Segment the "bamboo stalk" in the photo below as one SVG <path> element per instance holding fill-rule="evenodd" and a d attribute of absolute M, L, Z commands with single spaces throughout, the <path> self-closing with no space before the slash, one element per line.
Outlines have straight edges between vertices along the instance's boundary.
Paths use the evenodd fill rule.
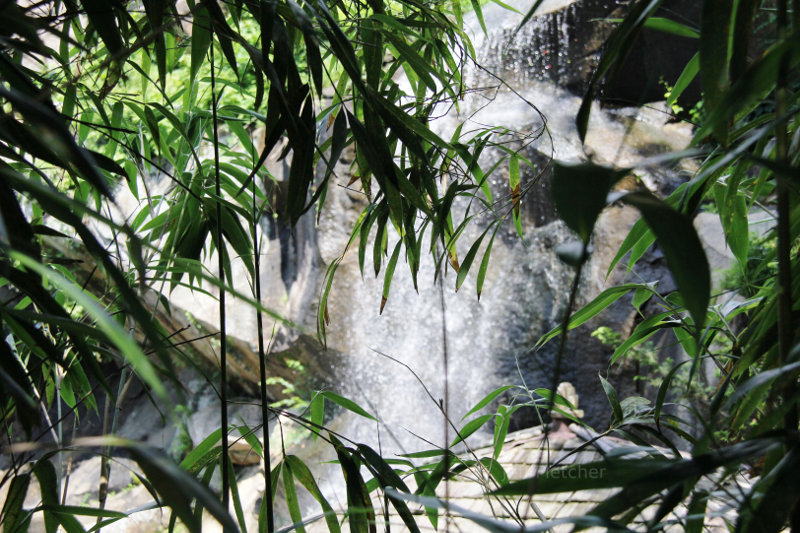
<path fill-rule="evenodd" d="M 230 487 L 229 470 L 229 455 L 227 403 L 227 357 L 224 271 L 221 188 L 220 183 L 219 139 L 218 131 L 217 98 L 215 79 L 214 41 L 213 41 L 214 31 L 212 26 L 211 31 L 212 36 L 210 50 L 211 72 L 212 116 L 214 155 L 215 188 L 216 200 L 217 238 L 218 267 L 221 284 L 219 297 L 220 331 L 220 401 L 221 439 L 222 452 L 221 459 L 222 494 L 222 502 L 226 509 L 228 508 Z"/>

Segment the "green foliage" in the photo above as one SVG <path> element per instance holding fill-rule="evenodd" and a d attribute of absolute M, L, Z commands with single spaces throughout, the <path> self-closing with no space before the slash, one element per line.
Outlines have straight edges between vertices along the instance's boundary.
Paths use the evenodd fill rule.
<path fill-rule="evenodd" d="M 251 303 L 258 314 L 271 311 L 233 289 L 232 257 L 254 258 L 253 226 L 266 213 L 293 223 L 323 203 L 341 153 L 353 149 L 352 173 L 368 204 L 350 236 L 363 272 L 370 243 L 373 271 L 385 270 L 381 309 L 389 302 L 392 280 L 402 254 L 415 282 L 423 254 L 431 254 L 439 269 L 454 268 L 458 290 L 483 249 L 476 284 L 480 296 L 497 228 L 510 217 L 520 235 L 520 163 L 529 163 L 502 144 L 505 129 L 488 127 L 442 138 L 428 126 L 435 104 L 458 104 L 463 89 L 462 66 L 476 56 L 463 26 L 463 2 L 371 1 L 188 2 L 187 14 L 174 1 L 112 2 L 5 2 L 0 10 L 0 286 L 9 297 L 0 303 L 0 417 L 12 442 L 35 436 L 41 413 L 62 401 L 70 410 L 98 409 L 92 382 L 117 402 L 100 361 L 130 368 L 151 394 L 166 400 L 166 381 L 177 381 L 173 363 L 184 357 L 142 301 L 147 286 L 167 292 L 182 285 L 201 291 L 201 281 Z M 538 340 L 537 347 L 560 336 L 554 390 L 570 332 L 630 293 L 636 313 L 652 298 L 660 310 L 642 318 L 627 338 L 605 338 L 617 344 L 611 361 L 652 359 L 648 338 L 664 331 L 686 352 L 687 361 L 662 369 L 656 399 L 621 398 L 610 382 L 601 378 L 613 416 L 612 429 L 640 444 L 639 455 L 609 458 L 591 487 L 620 489 L 575 524 L 619 528 L 628 525 L 640 505 L 659 504 L 649 529 L 666 528 L 665 516 L 682 503 L 695 513 L 682 526 L 698 532 L 715 517 L 708 500 L 735 482 L 740 468 L 758 468 L 761 478 L 741 492 L 729 521 L 739 531 L 777 531 L 798 521 L 798 315 L 800 311 L 798 91 L 800 5 L 742 0 L 731 6 L 704 0 L 698 29 L 655 15 L 659 0 L 634 0 L 609 40 L 576 118 L 580 137 L 586 136 L 592 103 L 618 69 L 643 27 L 697 39 L 697 53 L 670 87 L 669 107 L 698 75 L 704 92 L 691 157 L 702 156 L 697 174 L 664 199 L 642 192 L 612 192 L 612 187 L 629 171 L 588 163 L 554 166 L 553 204 L 579 240 L 557 251 L 577 271 L 563 323 Z M 350 531 L 374 531 L 379 517 L 371 492 L 379 489 L 410 531 L 418 527 L 406 501 L 422 503 L 433 526 L 439 525 L 439 508 L 451 509 L 434 495 L 442 481 L 467 469 L 485 474 L 500 495 L 571 491 L 590 487 L 551 470 L 532 480 L 511 481 L 498 463 L 513 412 L 524 404 L 570 416 L 570 405 L 552 390 L 514 390 L 522 396 L 490 413 L 479 412 L 514 388 L 504 387 L 490 394 L 454 429 L 453 446 L 494 420 L 492 457 L 459 457 L 448 448 L 390 462 L 368 447 L 320 430 L 326 401 L 373 420 L 373 416 L 351 400 L 327 390 L 309 403 L 310 428 L 334 448 L 345 483 Z M 75 445 L 125 449 L 143 470 L 142 484 L 191 531 L 199 530 L 205 508 L 229 531 L 244 523 L 234 476 L 226 465 L 227 426 L 190 450 L 180 463 L 131 442 L 106 436 Z M 603 209 L 619 200 L 643 214 L 617 252 L 608 272 L 626 258 L 629 273 L 654 243 L 663 251 L 678 290 L 664 295 L 655 284 L 631 283 L 607 289 L 580 310 L 573 309 L 597 218 Z M 54 451 L 18 454 L 1 515 L 5 530 L 26 529 L 34 512 L 43 511 L 45 531 L 82 531 L 78 516 L 97 517 L 105 526 L 126 516 L 118 511 L 63 505 L 61 471 L 52 465 L 67 444 L 58 436 Z M 699 207 L 712 201 L 739 272 L 728 281 L 746 300 L 727 302 L 712 293 L 708 263 L 692 221 Z M 341 527 L 305 463 L 290 454 L 266 474 L 265 494 L 274 495 L 281 479 L 294 529 L 304 528 L 298 490 L 302 486 L 319 505 L 330 531 Z M 73 274 L 69 258 L 54 253 L 51 238 L 85 251 L 104 281 L 101 288 Z M 274 179 L 263 165 L 270 155 L 284 157 L 289 168 L 285 198 L 273 204 Z M 236 522 L 207 486 L 221 457 L 221 476 L 233 494 Z M 141 207 L 125 222 L 110 214 L 115 191 L 126 188 Z M 757 207 L 778 221 L 762 240 L 749 239 L 748 215 Z M 509 196 L 496 202 L 487 182 L 501 164 L 509 163 Z M 481 209 L 495 218 L 473 243 L 458 242 Z M 327 271 L 320 302 L 319 331 L 324 340 L 328 299 L 339 258 Z M 694 388 L 707 363 L 718 368 L 722 379 L 712 391 Z M 41 486 L 42 506 L 27 510 L 23 497 L 34 476 Z M 488 170 L 479 166 L 480 154 L 491 148 L 503 150 L 505 159 Z M 475 512 L 463 514 L 494 531 L 520 530 Z M 219 278 L 208 274 L 202 263 L 214 252 L 223 260 Z M 273 497 L 265 498 L 261 529 L 273 530 Z M 684 418 L 664 412 L 668 399 L 701 417 Z M 269 454 L 247 429 L 245 437 L 269 464 Z M 152 190 L 155 175 L 168 179 L 169 187 Z M 767 11 L 767 32 L 752 22 Z M 258 276 L 257 263 L 244 261 L 252 279 Z M 265 129 L 263 144 L 251 139 L 256 128 Z M 469 2 L 484 26 L 480 1 Z M 687 442 L 692 448 L 685 458 L 676 449 Z M 699 410 L 699 390 L 711 395 Z M 431 460 L 416 467 L 409 459 Z M 404 480 L 414 478 L 414 494 Z"/>
<path fill-rule="evenodd" d="M 608 271 L 627 256 L 629 273 L 654 242 L 663 250 L 679 291 L 662 295 L 655 286 L 637 288 L 632 302 L 639 313 L 645 300 L 655 298 L 662 311 L 642 318 L 627 339 L 601 328 L 594 334 L 615 347 L 612 362 L 622 359 L 655 362 L 647 339 L 658 332 L 670 332 L 689 358 L 678 365 L 657 364 L 660 384 L 655 404 L 635 397 L 620 399 L 611 384 L 602 380 L 614 414 L 612 427 L 628 438 L 646 437 L 676 449 L 668 430 L 677 431 L 692 443 L 691 458 L 665 460 L 660 457 L 601 462 L 609 469 L 602 487 L 622 487 L 621 491 L 589 513 L 625 526 L 644 497 L 660 506 L 649 527 L 664 527 L 659 521 L 682 502 L 703 514 L 692 520 L 691 528 L 696 531 L 711 517 L 707 507 L 698 503 L 709 496 L 702 479 L 716 487 L 735 482 L 736 468 L 763 462 L 760 480 L 735 503 L 730 519 L 738 531 L 777 531 L 796 520 L 790 516 L 798 501 L 793 490 L 777 499 L 772 479 L 785 479 L 796 452 L 798 383 L 794 363 L 797 352 L 798 275 L 797 246 L 799 234 L 796 179 L 800 151 L 790 141 L 797 133 L 797 70 L 793 69 L 798 29 L 782 3 L 773 19 L 775 39 L 762 57 L 747 58 L 748 42 L 755 39 L 749 26 L 756 11 L 768 8 L 759 2 L 740 2 L 735 9 L 704 0 L 697 55 L 690 62 L 668 95 L 671 106 L 691 79 L 700 71 L 705 113 L 696 117 L 698 124 L 694 145 L 703 151 L 703 161 L 697 174 L 663 201 L 638 196 L 631 204 L 641 209 L 643 218 L 635 225 L 619 249 Z M 690 221 L 702 203 L 713 199 L 728 245 L 738 263 L 727 277 L 725 289 L 740 291 L 745 300 L 724 301 L 724 296 L 709 298 L 709 269 Z M 634 32 L 648 24 L 648 13 L 658 2 L 636 2 L 613 36 L 593 82 L 620 64 Z M 540 345 L 595 316 L 634 287 L 625 285 L 608 289 L 541 340 Z M 751 243 L 747 230 L 750 211 L 765 209 L 778 223 L 763 238 Z M 669 394 L 702 421 L 666 417 L 663 408 Z M 536 479 L 536 491 L 569 491 L 561 476 L 544 474 Z M 711 361 L 721 374 L 720 382 L 710 390 L 701 385 L 701 368 Z M 579 130 L 585 133 L 591 101 L 597 90 L 593 84 L 578 117 Z M 526 480 L 502 490 L 526 492 Z M 569 224 L 586 242 L 588 229 Z M 762 104 L 764 97 L 776 102 L 770 111 Z M 590 208 L 583 215 L 593 220 L 598 208 Z M 610 200 L 631 198 L 621 192 Z M 763 435 L 775 435 L 778 441 L 764 440 Z M 686 434 L 680 427 L 693 430 L 696 436 Z"/>

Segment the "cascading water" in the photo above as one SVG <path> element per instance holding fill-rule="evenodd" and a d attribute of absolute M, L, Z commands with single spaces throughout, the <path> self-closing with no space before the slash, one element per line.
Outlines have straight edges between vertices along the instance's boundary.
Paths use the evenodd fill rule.
<path fill-rule="evenodd" d="M 332 320 L 328 330 L 328 345 L 346 355 L 339 392 L 353 399 L 382 420 L 378 425 L 348 414 L 339 427 L 352 439 L 381 446 L 383 453 L 399 453 L 445 444 L 444 420 L 439 407 L 447 404 L 449 417 L 457 424 L 466 411 L 498 385 L 524 383 L 530 388 L 549 386 L 555 361 L 552 346 L 534 354 L 529 351 L 539 336 L 559 322 L 572 270 L 555 258 L 554 247 L 570 238 L 549 204 L 547 175 L 523 197 L 524 242 L 517 237 L 510 219 L 495 240 L 481 300 L 475 295 L 475 279 L 481 252 L 459 293 L 454 293 L 455 273 L 448 268 L 441 289 L 434 281 L 435 267 L 429 257 L 419 273 L 419 294 L 414 290 L 407 264 L 398 262 L 385 311 L 379 315 L 384 272 L 376 278 L 368 265 L 362 279 L 355 251 L 346 256 L 337 272 L 327 308 Z M 460 120 L 477 125 L 501 125 L 517 132 L 509 137 L 537 167 L 523 172 L 523 182 L 546 170 L 550 156 L 566 162 L 592 158 L 599 163 L 623 165 L 640 158 L 647 149 L 685 141 L 685 132 L 670 141 L 669 134 L 651 142 L 664 127 L 663 114 L 628 110 L 615 115 L 595 110 L 585 146 L 579 142 L 574 121 L 581 100 L 563 87 L 580 89 L 596 59 L 590 47 L 598 46 L 605 28 L 601 22 L 579 40 L 575 29 L 614 7 L 615 2 L 594 2 L 592 9 L 570 2 L 545 2 L 542 10 L 554 12 L 534 19 L 515 34 L 522 15 L 490 4 L 483 9 L 488 34 L 484 36 L 474 15 L 469 23 L 480 64 L 464 73 L 470 89 L 457 109 L 433 124 L 446 139 Z M 344 250 L 352 223 L 366 200 L 342 187 L 331 187 L 318 229 L 324 263 L 332 262 Z M 595 423 L 602 408 L 590 399 L 601 397 L 596 373 L 607 366 L 607 353 L 590 339 L 572 348 L 582 359 L 568 358 L 562 376 L 577 383 L 579 392 L 590 400 L 586 418 Z M 602 289 L 608 252 L 630 222 L 629 214 L 615 211 L 605 216 L 609 241 L 599 243 L 581 290 L 584 302 Z M 508 163 L 504 163 L 491 180 L 492 189 L 508 197 Z M 460 258 L 485 227 L 474 227 L 460 239 Z M 503 154 L 500 150 L 483 155 L 486 169 Z M 534 2 L 511 3 L 524 14 Z M 537 416 L 527 413 L 517 423 L 534 423 Z M 546 123 L 548 133 L 530 142 Z M 640 176 L 656 186 L 656 176 Z M 654 123 L 649 130 L 645 116 Z"/>

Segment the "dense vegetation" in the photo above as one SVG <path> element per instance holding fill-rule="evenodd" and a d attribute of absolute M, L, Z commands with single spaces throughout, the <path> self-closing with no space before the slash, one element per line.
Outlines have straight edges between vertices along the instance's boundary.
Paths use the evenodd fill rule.
<path fill-rule="evenodd" d="M 371 244 L 373 269 L 385 271 L 384 300 L 401 253 L 415 278 L 423 254 L 432 254 L 440 269 L 454 268 L 459 286 L 475 261 L 479 294 L 490 253 L 481 242 L 506 219 L 518 221 L 521 156 L 508 151 L 510 181 L 506 198 L 494 198 L 478 156 L 491 145 L 503 149 L 501 128 L 456 132 L 445 140 L 428 127 L 437 104 L 457 105 L 464 89 L 460 70 L 476 54 L 463 32 L 462 3 L 369 0 L 196 2 L 53 1 L 0 5 L 0 272 L 3 339 L 0 343 L 0 403 L 7 442 L 33 441 L 32 446 L 9 448 L 14 464 L 0 481 L 9 491 L 1 514 L 4 531 L 25 531 L 34 512 L 43 511 L 46 530 L 82 531 L 75 516 L 88 515 L 108 524 L 125 516 L 114 509 L 64 506 L 60 471 L 50 460 L 66 447 L 85 447 L 105 456 L 122 447 L 138 462 L 150 487 L 190 530 L 198 530 L 203 507 L 232 532 L 238 525 L 226 510 L 235 480 L 229 474 L 227 431 L 217 431 L 177 464 L 156 451 L 110 436 L 66 444 L 49 412 L 53 404 L 97 410 L 96 394 L 118 397 L 105 370 L 109 361 L 143 381 L 155 398 L 166 398 L 164 382 L 177 379 L 173 366 L 183 355 L 142 302 L 147 291 L 204 281 L 220 288 L 220 369 L 223 427 L 227 427 L 225 296 L 249 300 L 261 318 L 257 225 L 263 214 L 275 212 L 264 162 L 273 150 L 291 156 L 287 191 L 279 214 L 294 222 L 323 201 L 337 160 L 349 146 L 356 152 L 351 172 L 370 202 L 351 233 L 362 270 Z M 655 16 L 659 0 L 634 0 L 609 40 L 576 121 L 585 136 L 592 102 L 600 94 L 645 26 L 697 38 L 698 52 L 671 86 L 670 105 L 697 75 L 703 87 L 703 108 L 691 149 L 640 163 L 643 167 L 692 158 L 701 162 L 695 175 L 664 200 L 642 190 L 618 192 L 613 185 L 635 170 L 555 163 L 552 201 L 577 240 L 557 252 L 576 272 L 563 324 L 538 342 L 558 341 L 563 355 L 569 332 L 630 292 L 636 307 L 653 297 L 664 311 L 644 318 L 614 352 L 615 361 L 657 332 L 670 330 L 689 357 L 668 371 L 651 406 L 629 411 L 606 381 L 615 431 L 640 444 L 637 453 L 603 462 L 604 475 L 589 482 L 562 475 L 566 466 L 520 482 L 504 482 L 491 459 L 467 463 L 443 449 L 430 453 L 436 461 L 422 469 L 388 462 L 370 449 L 329 432 L 318 431 L 335 449 L 345 478 L 351 531 L 374 530 L 376 515 L 367 491 L 380 489 L 410 530 L 418 530 L 406 500 L 423 501 L 433 522 L 446 503 L 434 498 L 436 486 L 458 467 L 487 468 L 505 495 L 623 487 L 576 524 L 622 528 L 645 506 L 659 506 L 648 527 L 666 528 L 669 513 L 681 504 L 689 508 L 678 526 L 698 532 L 719 513 L 713 502 L 723 499 L 733 511 L 723 518 L 740 531 L 777 531 L 789 524 L 800 527 L 798 408 L 799 205 L 798 62 L 800 58 L 800 2 L 741 0 L 729 4 L 705 0 L 697 29 Z M 661 295 L 655 285 L 633 283 L 609 289 L 579 311 L 573 306 L 599 212 L 615 201 L 636 207 L 642 214 L 616 255 L 631 267 L 654 243 L 663 250 L 679 290 Z M 703 206 L 717 211 L 748 297 L 731 306 L 716 305 L 703 249 L 691 221 Z M 282 478 L 292 519 L 301 522 L 294 481 L 332 511 L 304 464 L 287 456 L 266 479 L 260 529 L 274 531 L 271 493 Z M 91 295 L 53 240 L 84 248 L 108 285 Z M 451 207 L 457 198 L 494 214 L 495 221 L 474 244 L 459 241 L 473 208 L 459 219 Z M 703 406 L 694 405 L 691 385 L 706 360 L 716 365 L 721 380 Z M 131 220 L 119 221 L 112 212 L 114 188 L 127 187 L 145 206 Z M 232 255 L 250 259 L 253 295 L 235 294 L 229 264 Z M 509 413 L 504 405 L 495 417 L 483 415 L 452 431 L 456 441 L 494 417 L 496 445 L 501 447 Z M 758 243 L 751 243 L 747 214 L 756 207 L 775 218 L 774 228 Z M 42 506 L 24 510 L 24 495 L 35 477 L 41 485 Z M 328 271 L 320 304 L 319 333 L 324 340 L 326 302 L 336 263 Z M 222 472 L 222 505 L 206 485 L 216 467 Z M 542 390 L 536 404 L 548 412 L 565 400 Z M 152 195 L 145 177 L 165 176 L 173 186 Z M 738 487 L 742 464 L 760 475 L 751 487 Z M 210 276 L 201 264 L 215 251 L 221 277 Z M 520 531 L 520 525 L 478 519 L 489 529 Z M 312 404 L 308 425 L 322 421 L 320 401 Z M 403 479 L 413 470 L 419 493 L 411 496 Z M 250 137 L 256 123 L 266 128 L 262 147 Z M 677 453 L 676 435 L 691 444 L 689 456 Z M 354 403 L 329 393 L 326 398 L 358 412 Z M 53 447 L 35 442 L 43 431 L 53 435 Z M 341 529 L 336 515 L 324 515 L 332 532 Z M 665 413 L 667 403 L 683 404 L 679 416 Z M 391 250 L 387 234 L 391 226 L 400 238 Z M 266 391 L 261 387 L 265 425 L 267 420 Z M 261 383 L 267 383 L 261 344 Z M 672 380 L 688 366 L 688 379 Z M 481 2 L 471 2 L 481 21 Z"/>

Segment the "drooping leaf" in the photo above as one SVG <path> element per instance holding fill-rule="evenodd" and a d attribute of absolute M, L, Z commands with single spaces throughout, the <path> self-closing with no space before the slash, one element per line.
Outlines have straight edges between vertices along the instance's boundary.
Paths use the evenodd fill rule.
<path fill-rule="evenodd" d="M 457 274 L 456 283 L 456 292 L 463 283 L 474 259 L 479 249 L 481 243 L 486 234 L 491 228 L 487 228 L 473 244 L 461 263 Z"/>
<path fill-rule="evenodd" d="M 313 440 L 316 441 L 319 435 L 319 430 L 316 428 L 322 426 L 324 413 L 324 396 L 317 392 L 313 397 L 309 405 L 310 421 L 317 427 L 312 427 L 311 429 L 313 436 Z"/>
<path fill-rule="evenodd" d="M 615 389 L 606 379 L 601 376 L 599 376 L 603 388 L 612 410 L 614 422 L 618 424 L 622 422 L 624 417 L 622 409 Z"/>
<path fill-rule="evenodd" d="M 369 497 L 365 484 L 353 455 L 335 436 L 329 433 L 329 438 L 334 446 L 342 469 L 346 485 L 348 509 L 348 517 L 350 525 L 351 533 L 376 533 L 375 516 L 374 509 Z"/>
<path fill-rule="evenodd" d="M 655 235 L 663 251 L 672 274 L 677 284 L 685 305 L 693 319 L 698 331 L 704 327 L 711 288 L 710 273 L 707 258 L 690 218 L 674 210 L 662 201 L 647 193 L 631 193 L 623 196 L 623 201 L 639 209 L 644 219 Z"/>
<path fill-rule="evenodd" d="M 27 529 L 25 522 L 30 520 L 30 516 L 26 516 L 23 506 L 26 495 L 31 478 L 30 473 L 20 473 L 11 479 L 5 501 L 0 514 L 3 518 L 3 533 L 10 533 L 17 530 L 26 531 Z"/>
<path fill-rule="evenodd" d="M 289 461 L 287 456 L 287 461 L 285 462 L 282 474 L 284 491 L 287 506 L 291 519 L 294 524 L 298 524 L 295 528 L 301 533 L 305 533 L 305 529 L 303 526 L 303 520 L 296 491 L 294 479 Z"/>
<path fill-rule="evenodd" d="M 340 528 L 336 514 L 331 506 L 320 490 L 309 469 L 299 458 L 293 455 L 287 455 L 285 459 L 285 467 L 290 470 L 295 479 L 300 482 L 318 502 L 322 508 L 328 528 L 331 533 L 340 533 Z"/>
<path fill-rule="evenodd" d="M 714 1 L 702 2 L 699 69 L 705 105 L 710 109 L 714 109 L 718 104 L 722 95 L 729 85 L 729 37 L 731 26 L 731 7 L 729 3 Z M 726 143 L 727 128 L 716 128 L 715 133 L 722 142 Z"/>
<path fill-rule="evenodd" d="M 495 229 L 485 251 L 479 270 L 476 282 L 477 296 L 479 301 L 481 295 L 487 271 L 494 239 L 500 227 L 499 223 Z"/>
<path fill-rule="evenodd" d="M 407 486 L 399 476 L 381 456 L 370 447 L 359 443 L 358 450 L 366 463 L 371 469 L 384 491 L 387 487 L 407 492 L 406 493 L 410 492 Z M 401 499 L 395 497 L 389 493 L 386 494 L 400 516 L 408 530 L 414 533 L 419 533 L 419 529 L 412 513 L 405 502 Z"/>
<path fill-rule="evenodd" d="M 206 60 L 206 54 L 211 44 L 212 33 L 211 32 L 211 19 L 207 8 L 204 3 L 200 3 L 194 11 L 192 21 L 191 48 L 190 85 L 193 84 L 199 70 Z"/>
<path fill-rule="evenodd" d="M 213 493 L 185 471 L 160 453 L 153 450 L 125 440 L 112 437 L 104 437 L 103 440 L 112 445 L 118 445 L 125 446 L 129 451 L 133 459 L 138 463 L 146 477 L 158 493 L 164 503 L 173 509 L 190 531 L 200 531 L 200 523 L 192 511 L 191 502 L 195 499 L 206 508 L 222 526 L 224 532 L 231 533 L 239 531 L 236 524 Z M 181 490 L 174 489 L 181 486 Z"/>
<path fill-rule="evenodd" d="M 97 32 L 103 40 L 107 47 L 111 55 L 116 55 L 123 51 L 123 41 L 120 33 L 115 11 L 124 9 L 117 0 L 81 0 L 86 14 Z"/>
<path fill-rule="evenodd" d="M 556 161 L 554 166 L 552 183 L 551 188 L 553 200 L 560 217 L 581 239 L 585 244 L 589 241 L 597 218 L 606 205 L 606 200 L 612 186 L 627 173 L 627 170 L 619 170 L 588 163 L 573 165 L 567 165 Z"/>
<path fill-rule="evenodd" d="M 55 507 L 59 505 L 58 492 L 59 486 L 55 468 L 46 457 L 37 461 L 33 468 L 33 472 L 37 478 L 40 486 L 41 501 L 43 505 Z M 46 533 L 55 533 L 60 523 L 59 515 L 52 512 L 44 512 L 45 529 Z"/>
<path fill-rule="evenodd" d="M 402 240 L 399 240 L 396 245 L 388 263 L 384 275 L 384 281 L 382 297 L 379 313 L 381 315 L 388 300 L 391 283 L 393 279 L 396 265 L 402 245 Z"/>

